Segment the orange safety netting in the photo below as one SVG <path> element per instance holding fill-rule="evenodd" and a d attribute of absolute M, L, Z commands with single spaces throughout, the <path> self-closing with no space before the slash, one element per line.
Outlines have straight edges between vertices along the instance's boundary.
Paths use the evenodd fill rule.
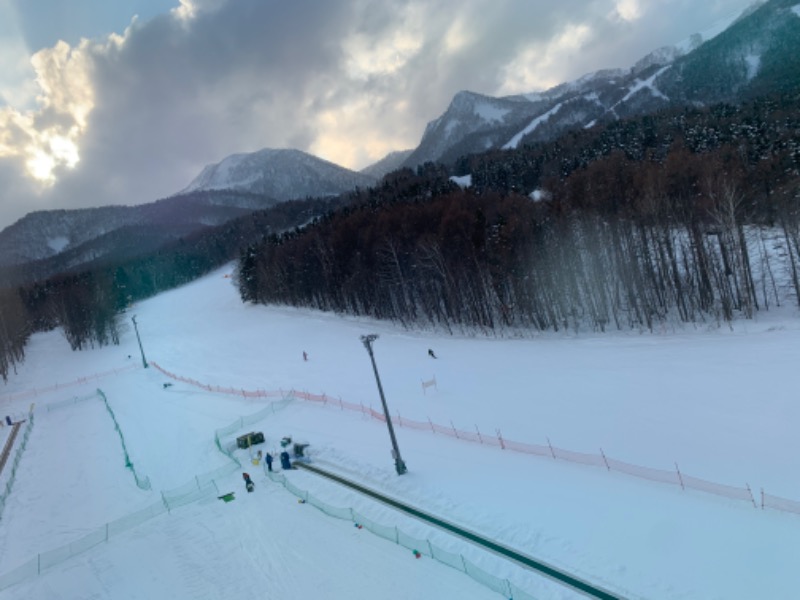
<path fill-rule="evenodd" d="M 678 485 L 683 489 L 692 489 L 733 499 L 749 502 L 757 506 L 749 484 L 740 487 L 716 483 L 682 473 L 677 466 L 674 471 L 640 466 L 610 458 L 601 451 L 597 454 L 578 452 L 547 445 L 523 443 L 503 438 L 498 429 L 494 435 L 482 433 L 477 428 L 473 431 L 458 430 L 452 423 L 447 427 L 435 423 L 416 421 L 398 415 L 392 419 L 397 426 L 419 430 L 423 430 L 457 439 L 495 447 L 502 449 L 585 465 L 600 467 L 655 482 Z M 384 413 L 369 407 L 344 401 L 338 398 L 294 390 L 285 391 L 249 391 L 208 385 L 170 373 L 151 361 L 154 367 L 171 378 L 211 391 L 246 397 L 284 397 L 288 395 L 304 400 L 333 405 L 341 409 L 359 412 L 381 422 L 387 421 Z M 778 510 L 800 514 L 800 502 L 766 494 L 762 491 L 761 508 L 769 507 Z"/>
<path fill-rule="evenodd" d="M 63 383 L 57 383 L 51 386 L 43 387 L 7 395 L 0 396 L 0 402 L 7 400 L 15 400 L 32 398 L 44 393 L 55 391 L 69 387 L 86 384 L 91 381 L 133 370 L 141 367 L 136 364 L 117 369 L 113 369 L 108 371 L 85 376 L 69 382 Z"/>

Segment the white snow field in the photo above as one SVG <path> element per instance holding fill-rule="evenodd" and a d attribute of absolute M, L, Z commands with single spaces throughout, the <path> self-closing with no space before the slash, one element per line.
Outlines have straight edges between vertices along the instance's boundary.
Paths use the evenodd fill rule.
<path fill-rule="evenodd" d="M 702 326 L 652 333 L 557 333 L 526 339 L 485 339 L 406 331 L 390 324 L 287 308 L 243 305 L 226 268 L 193 283 L 141 303 L 127 313 L 121 345 L 71 353 L 60 331 L 33 337 L 25 362 L 0 392 L 0 415 L 25 416 L 33 403 L 33 424 L 16 465 L 0 524 L 0 599 L 307 598 L 341 599 L 502 598 L 573 599 L 582 595 L 304 470 L 284 472 L 287 481 L 325 505 L 355 510 L 367 526 L 330 516 L 265 476 L 242 449 L 234 453 L 246 466 L 236 467 L 214 442 L 218 429 L 223 450 L 247 431 L 263 431 L 267 442 L 253 449 L 276 451 L 283 436 L 309 443 L 311 462 L 479 533 L 626 598 L 655 600 L 786 599 L 798 597 L 800 514 L 776 507 L 779 498 L 800 501 L 800 322 L 795 308 L 730 327 Z M 359 337 L 376 332 L 375 356 L 408 474 L 396 475 L 386 424 L 361 412 L 340 407 L 339 402 L 381 410 L 370 359 Z M 225 388 L 325 394 L 337 401 L 280 400 L 214 392 L 168 377 L 153 366 L 144 370 L 130 319 L 136 314 L 146 359 L 183 378 Z M 500 594 L 444 562 L 475 567 L 514 586 Z M 421 541 L 421 556 L 370 531 L 384 527 Z M 398 425 L 400 418 L 438 427 L 437 432 Z M 254 478 L 255 492 L 246 494 L 241 475 L 245 468 Z M 477 442 L 442 434 L 446 427 L 469 433 Z M 558 459 L 511 449 L 551 449 Z M 256 414 L 261 421 L 229 427 L 240 418 Z M 5 488 L 13 464 L 11 458 L 0 478 Z M 216 497 L 231 490 L 236 499 L 226 503 Z M 125 448 L 134 467 L 126 469 Z"/>

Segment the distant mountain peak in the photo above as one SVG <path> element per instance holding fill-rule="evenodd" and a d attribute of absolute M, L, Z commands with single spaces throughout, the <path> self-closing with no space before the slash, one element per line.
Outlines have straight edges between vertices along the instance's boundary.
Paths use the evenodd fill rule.
<path fill-rule="evenodd" d="M 458 91 L 442 115 L 428 123 L 419 145 L 402 166 L 413 167 L 428 161 L 452 164 L 461 157 L 494 149 L 517 148 L 520 144 L 551 141 L 571 128 L 590 127 L 600 122 L 654 112 L 669 106 L 700 106 L 723 102 L 739 102 L 750 96 L 797 87 L 800 68 L 800 22 L 794 23 L 794 16 L 800 17 L 800 0 L 770 0 L 754 3 L 742 12 L 730 14 L 707 29 L 671 46 L 658 48 L 637 61 L 632 68 L 599 70 L 543 91 L 504 97 L 492 97 L 468 91 Z"/>
<path fill-rule="evenodd" d="M 376 182 L 373 177 L 347 169 L 325 160 L 295 149 L 276 149 L 266 148 L 255 152 L 230 155 L 218 163 L 206 166 L 201 172 L 181 193 L 215 190 L 233 190 L 266 195 L 276 200 L 284 201 L 298 198 L 332 196 L 360 187 L 366 187 Z"/>

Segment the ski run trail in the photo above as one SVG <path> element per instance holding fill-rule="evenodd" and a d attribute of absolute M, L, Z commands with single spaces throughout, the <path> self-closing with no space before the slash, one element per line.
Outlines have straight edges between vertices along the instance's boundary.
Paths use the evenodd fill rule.
<path fill-rule="evenodd" d="M 437 561 L 422 547 L 418 559 L 412 550 L 305 502 L 250 461 L 256 449 L 278 453 L 284 435 L 307 444 L 312 463 L 465 527 L 631 600 L 787 600 L 800 595 L 800 514 L 762 505 L 762 496 L 800 501 L 800 320 L 793 306 L 728 327 L 709 324 L 647 332 L 565 332 L 501 339 L 407 331 L 388 323 L 299 309 L 242 305 L 228 266 L 193 283 L 139 303 L 124 314 L 120 345 L 72 353 L 59 330 L 33 336 L 23 363 L 0 391 L 0 416 L 34 420 L 15 469 L 11 462 L 22 443 L 22 430 L 0 479 L 1 491 L 15 474 L 0 519 L 0 577 L 21 572 L 18 582 L 0 590 L 0 599 L 288 599 L 487 599 L 504 597 L 446 562 L 474 565 L 520 590 L 515 598 L 580 599 L 581 594 L 302 469 L 283 473 L 291 488 L 440 549 Z M 217 448 L 215 432 L 260 411 L 267 416 L 220 435 L 222 449 L 234 448 L 237 435 L 263 431 L 266 443 L 233 453 L 243 465 L 213 479 L 214 490 L 117 532 L 109 524 L 169 500 L 172 490 L 202 488 L 204 474 L 231 466 L 231 459 Z M 378 333 L 373 351 L 408 474 L 396 475 L 387 426 L 368 411 L 382 411 L 372 367 L 360 335 Z M 752 491 L 752 501 L 597 466 L 599 456 L 641 470 Z M 293 401 L 216 392 L 168 377 L 151 363 L 185 379 L 236 390 L 301 393 Z M 501 438 L 522 448 L 552 448 L 559 458 L 499 447 Z M 105 528 L 109 537 L 84 550 L 78 541 Z M 131 319 L 135 315 L 149 367 L 144 369 Z M 256 485 L 248 494 L 241 476 L 246 469 Z M 401 425 L 402 420 L 431 425 L 429 430 Z M 327 402 L 303 400 L 303 394 L 325 395 Z M 0 427 L 0 445 L 12 428 Z M 216 497 L 234 491 L 230 503 Z"/>

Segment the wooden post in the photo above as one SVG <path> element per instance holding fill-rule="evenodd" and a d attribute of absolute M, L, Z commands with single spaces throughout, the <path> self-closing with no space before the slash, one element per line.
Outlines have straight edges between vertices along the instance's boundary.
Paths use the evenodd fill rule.
<path fill-rule="evenodd" d="M 610 467 L 607 460 L 602 448 L 600 448 L 601 455 L 608 470 L 610 471 Z"/>

